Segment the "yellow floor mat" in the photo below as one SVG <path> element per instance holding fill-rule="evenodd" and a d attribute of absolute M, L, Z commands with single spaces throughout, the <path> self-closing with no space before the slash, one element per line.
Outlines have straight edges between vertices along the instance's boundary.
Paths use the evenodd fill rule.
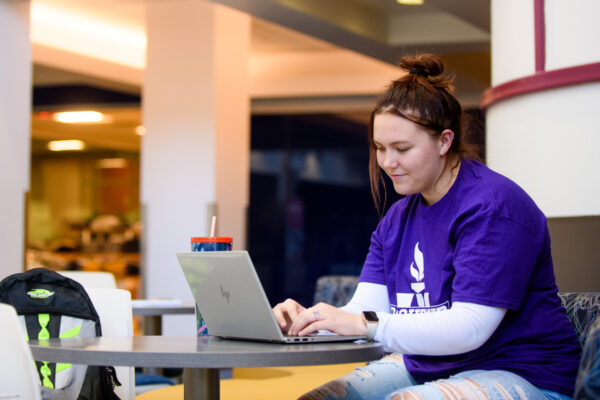
<path fill-rule="evenodd" d="M 314 366 L 284 367 L 249 368 L 235 368 L 233 372 L 233 379 L 222 380 L 220 389 L 221 399 L 226 400 L 242 399 L 247 400 L 282 399 L 294 399 L 320 385 L 352 371 L 356 366 L 364 366 L 364 363 L 345 364 Z M 173 386 L 144 393 L 137 396 L 135 400 L 183 400 L 183 385 Z"/>

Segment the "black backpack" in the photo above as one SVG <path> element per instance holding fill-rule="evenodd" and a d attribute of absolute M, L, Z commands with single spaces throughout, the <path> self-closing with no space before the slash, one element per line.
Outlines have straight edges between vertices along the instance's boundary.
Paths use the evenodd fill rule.
<path fill-rule="evenodd" d="M 38 268 L 11 275 L 0 282 L 0 302 L 12 305 L 16 310 L 27 334 L 27 341 L 31 338 L 40 339 L 78 337 L 93 337 L 102 335 L 100 319 L 87 293 L 81 284 L 56 272 L 43 268 Z M 74 365 L 67 363 L 53 363 L 42 361 L 35 361 L 42 388 L 42 399 L 69 400 L 120 399 L 114 392 L 115 385 L 120 386 L 113 366 L 96 366 Z"/>

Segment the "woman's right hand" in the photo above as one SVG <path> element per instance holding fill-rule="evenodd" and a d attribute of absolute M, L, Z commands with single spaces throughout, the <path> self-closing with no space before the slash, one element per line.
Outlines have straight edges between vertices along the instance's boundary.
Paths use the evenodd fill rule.
<path fill-rule="evenodd" d="M 291 326 L 294 321 L 299 313 L 306 309 L 302 306 L 299 303 L 292 299 L 288 299 L 281 303 L 277 304 L 273 309 L 274 316 L 283 333 L 285 334 Z"/>

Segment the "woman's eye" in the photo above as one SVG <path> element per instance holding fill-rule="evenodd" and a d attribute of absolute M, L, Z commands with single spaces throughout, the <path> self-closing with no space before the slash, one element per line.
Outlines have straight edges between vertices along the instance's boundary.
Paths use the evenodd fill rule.
<path fill-rule="evenodd" d="M 401 153 L 403 153 L 411 149 L 409 148 L 397 148 L 396 150 Z"/>
<path fill-rule="evenodd" d="M 381 152 L 385 150 L 383 147 L 375 147 L 375 148 L 377 152 Z"/>

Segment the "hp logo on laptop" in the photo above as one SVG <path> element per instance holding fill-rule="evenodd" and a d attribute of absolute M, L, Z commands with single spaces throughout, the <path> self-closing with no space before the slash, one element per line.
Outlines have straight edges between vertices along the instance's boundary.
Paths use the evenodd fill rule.
<path fill-rule="evenodd" d="M 220 285 L 221 295 L 224 298 L 226 298 L 228 305 L 230 302 L 230 292 L 224 290 L 222 285 Z"/>

